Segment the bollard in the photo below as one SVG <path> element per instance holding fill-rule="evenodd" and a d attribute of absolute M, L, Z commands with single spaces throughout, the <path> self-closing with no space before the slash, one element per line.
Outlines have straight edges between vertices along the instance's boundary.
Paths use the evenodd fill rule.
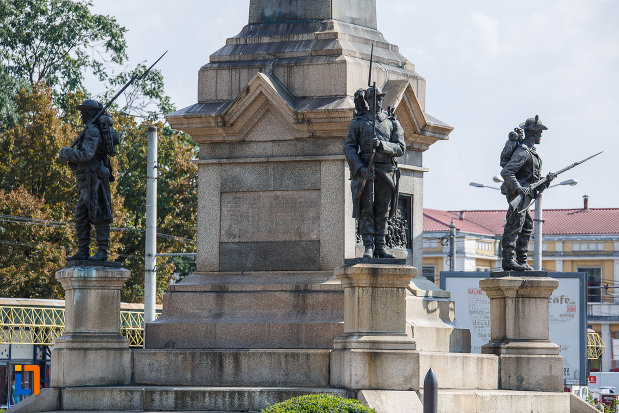
<path fill-rule="evenodd" d="M 429 369 L 424 380 L 424 394 L 423 409 L 423 413 L 437 413 L 438 397 L 438 386 L 437 379 L 432 369 Z"/>

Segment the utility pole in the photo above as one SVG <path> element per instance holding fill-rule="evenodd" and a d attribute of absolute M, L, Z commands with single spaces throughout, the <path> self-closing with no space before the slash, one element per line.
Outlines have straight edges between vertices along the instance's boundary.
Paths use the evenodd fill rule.
<path fill-rule="evenodd" d="M 455 271 L 456 248 L 455 247 L 456 229 L 453 218 L 450 225 L 449 245 L 450 243 L 449 250 L 450 263 L 449 265 L 450 271 Z"/>
<path fill-rule="evenodd" d="M 540 193 L 537 197 L 535 201 L 534 228 L 534 271 L 541 271 L 542 269 L 542 227 L 543 222 L 542 215 L 542 194 Z"/>
<path fill-rule="evenodd" d="M 144 299 L 144 319 L 145 323 L 154 321 L 155 317 L 156 295 L 156 262 L 157 250 L 156 246 L 157 220 L 157 128 L 151 125 L 148 130 L 147 165 L 146 206 L 145 262 Z"/>

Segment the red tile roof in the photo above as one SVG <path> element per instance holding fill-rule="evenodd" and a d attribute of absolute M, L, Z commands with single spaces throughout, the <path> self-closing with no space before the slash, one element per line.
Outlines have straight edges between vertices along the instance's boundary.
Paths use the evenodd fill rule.
<path fill-rule="evenodd" d="M 547 235 L 578 234 L 619 234 L 619 208 L 592 208 L 587 210 L 581 209 L 549 209 L 543 211 L 543 233 Z M 461 231 L 485 235 L 502 235 L 506 210 L 481 210 L 445 211 L 430 209 L 424 209 L 424 232 L 442 232 L 449 231 L 449 226 L 452 218 L 457 229 Z"/>

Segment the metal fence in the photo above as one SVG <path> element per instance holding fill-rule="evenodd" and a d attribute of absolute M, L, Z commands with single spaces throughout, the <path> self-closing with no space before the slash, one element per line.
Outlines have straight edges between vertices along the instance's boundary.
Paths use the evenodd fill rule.
<path fill-rule="evenodd" d="M 0 306 L 0 344 L 32 344 L 50 346 L 54 344 L 55 339 L 64 333 L 64 308 L 50 307 L 7 306 Z M 140 310 L 120 310 L 120 333 L 128 338 L 130 347 L 143 347 L 144 313 Z"/>

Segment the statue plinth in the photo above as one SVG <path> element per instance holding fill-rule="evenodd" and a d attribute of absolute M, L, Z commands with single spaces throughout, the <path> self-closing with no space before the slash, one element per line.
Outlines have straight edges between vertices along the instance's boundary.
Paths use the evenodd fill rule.
<path fill-rule="evenodd" d="M 480 280 L 480 287 L 490 299 L 491 323 L 491 341 L 482 347 L 482 353 L 499 355 L 500 370 L 499 385 L 501 389 L 548 391 L 563 391 L 563 360 L 559 352 L 559 346 L 549 340 L 549 298 L 560 282 L 552 278 L 530 276 L 529 272 L 520 272 L 518 276 L 496 277 Z"/>
<path fill-rule="evenodd" d="M 65 291 L 65 333 L 56 340 L 52 354 L 52 369 L 51 386 L 55 387 L 129 384 L 131 375 L 131 353 L 127 339 L 120 334 L 120 291 L 130 274 L 129 270 L 114 267 L 72 266 L 56 272 L 56 277 L 61 283 Z"/>
<path fill-rule="evenodd" d="M 411 280 L 417 273 L 417 268 L 405 265 L 357 264 L 335 269 L 335 275 L 341 282 L 344 289 L 344 334 L 335 340 L 330 362 L 331 366 L 331 386 L 352 389 L 377 389 L 408 390 L 419 387 L 418 373 L 414 366 L 419 364 L 419 356 L 414 339 L 406 335 L 406 290 Z"/>

